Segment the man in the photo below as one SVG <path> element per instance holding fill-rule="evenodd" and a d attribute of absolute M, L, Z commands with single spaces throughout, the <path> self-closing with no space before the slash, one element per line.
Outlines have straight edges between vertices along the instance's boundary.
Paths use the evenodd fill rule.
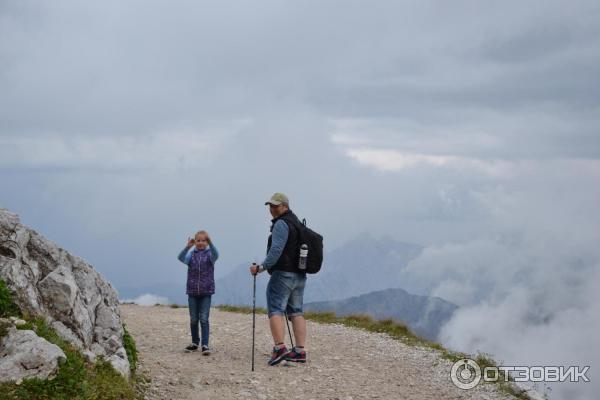
<path fill-rule="evenodd" d="M 268 240 L 267 255 L 261 265 L 251 265 L 250 274 L 255 275 L 265 270 L 271 275 L 266 291 L 269 322 L 275 345 L 268 365 L 277 365 L 283 360 L 302 363 L 306 362 L 305 340 L 306 336 L 306 323 L 303 313 L 303 296 L 307 275 L 298 269 L 299 253 L 299 227 L 301 223 L 295 214 L 290 210 L 288 197 L 282 193 L 276 193 L 266 203 L 272 216 L 271 235 Z M 289 351 L 284 343 L 285 329 L 284 316 L 286 312 L 291 321 L 297 345 Z"/>

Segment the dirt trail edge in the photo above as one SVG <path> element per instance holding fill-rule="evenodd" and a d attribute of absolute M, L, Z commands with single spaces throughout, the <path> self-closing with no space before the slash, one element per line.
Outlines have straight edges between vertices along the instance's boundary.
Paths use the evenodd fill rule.
<path fill-rule="evenodd" d="M 372 333 L 343 326 L 308 322 L 308 363 L 304 365 L 280 365 L 272 368 L 266 364 L 272 344 L 266 315 L 257 315 L 255 372 L 251 372 L 251 342 L 252 316 L 211 309 L 211 356 L 203 356 L 199 352 L 186 353 L 182 350 L 190 341 L 188 308 L 172 308 L 163 306 L 147 307 L 132 305 L 121 305 L 121 312 L 128 329 L 135 339 L 139 352 L 140 370 L 152 380 L 146 395 L 146 399 L 175 399 L 179 400 L 196 399 L 331 399 L 346 400 L 369 399 L 411 399 L 418 400 L 463 399 L 492 400 L 513 398 L 498 392 L 496 384 L 482 384 L 471 390 L 462 390 L 454 386 L 450 379 L 451 362 L 443 359 L 434 351 L 406 345 L 383 334 Z"/>

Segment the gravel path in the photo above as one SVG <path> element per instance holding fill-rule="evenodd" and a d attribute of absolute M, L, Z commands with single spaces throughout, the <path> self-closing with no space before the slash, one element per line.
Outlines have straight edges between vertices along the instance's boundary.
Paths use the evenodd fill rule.
<path fill-rule="evenodd" d="M 456 388 L 450 381 L 451 363 L 430 350 L 412 347 L 383 335 L 337 325 L 308 323 L 308 363 L 304 365 L 282 365 L 271 367 L 266 364 L 272 345 L 266 315 L 257 315 L 255 372 L 251 372 L 251 343 L 252 315 L 225 312 L 215 309 L 211 309 L 211 356 L 203 356 L 199 353 L 184 353 L 183 348 L 190 342 L 188 308 L 175 309 L 163 306 L 145 307 L 133 305 L 121 305 L 121 313 L 128 329 L 136 341 L 140 358 L 140 370 L 152 379 L 146 399 L 220 399 L 332 399 L 345 400 L 368 399 L 412 399 L 416 400 L 465 399 L 513 399 L 497 392 L 496 385 L 486 384 L 467 391 Z"/>

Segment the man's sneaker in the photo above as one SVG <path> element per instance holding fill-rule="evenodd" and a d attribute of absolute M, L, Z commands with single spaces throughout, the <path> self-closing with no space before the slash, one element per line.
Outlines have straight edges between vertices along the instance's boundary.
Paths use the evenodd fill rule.
<path fill-rule="evenodd" d="M 272 355 L 269 361 L 268 362 L 269 365 L 273 366 L 278 364 L 282 361 L 283 361 L 285 357 L 289 352 L 285 345 L 283 346 L 278 349 L 275 346 L 273 349 Z"/>
<path fill-rule="evenodd" d="M 211 352 L 208 346 L 204 345 L 202 347 L 202 355 L 206 355 L 206 356 L 211 354 Z"/>
<path fill-rule="evenodd" d="M 187 352 L 193 352 L 198 350 L 198 345 L 194 343 L 193 343 L 189 345 L 185 348 L 186 353 Z"/>
<path fill-rule="evenodd" d="M 307 362 L 306 361 L 306 351 L 298 349 L 299 348 L 294 347 L 284 358 L 285 361 L 303 363 Z"/>

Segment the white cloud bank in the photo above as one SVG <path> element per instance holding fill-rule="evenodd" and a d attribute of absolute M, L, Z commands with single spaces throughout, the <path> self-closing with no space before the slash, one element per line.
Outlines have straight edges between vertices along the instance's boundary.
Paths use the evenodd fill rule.
<path fill-rule="evenodd" d="M 362 165 L 372 167 L 384 172 L 395 171 L 400 171 L 421 166 L 444 167 L 456 169 L 469 169 L 477 171 L 493 176 L 503 176 L 514 170 L 514 165 L 510 162 L 502 160 L 488 160 L 450 155 L 440 155 L 424 154 L 403 152 L 398 150 L 390 149 L 358 148 L 354 149 L 346 149 L 345 154 Z"/>
<path fill-rule="evenodd" d="M 521 180 L 515 179 L 480 190 L 471 196 L 487 211 L 489 219 L 480 236 L 427 247 L 408 267 L 404 274 L 407 288 L 450 300 L 461 307 L 443 329 L 439 338 L 448 347 L 470 353 L 478 351 L 491 354 L 503 365 L 548 366 L 591 366 L 588 375 L 591 382 L 551 384 L 552 398 L 594 399 L 599 387 L 597 369 L 600 365 L 600 291 L 600 251 L 597 245 L 600 241 L 599 218 L 595 205 L 600 201 L 600 189 L 589 186 L 599 178 L 596 168 L 565 168 L 565 164 L 547 162 L 533 174 L 530 170 Z"/>
<path fill-rule="evenodd" d="M 170 304 L 170 303 L 167 297 L 158 296 L 153 294 L 144 294 L 139 296 L 134 299 L 129 299 L 121 300 L 121 303 L 132 303 L 143 306 L 153 306 L 157 304 L 166 305 Z"/>

